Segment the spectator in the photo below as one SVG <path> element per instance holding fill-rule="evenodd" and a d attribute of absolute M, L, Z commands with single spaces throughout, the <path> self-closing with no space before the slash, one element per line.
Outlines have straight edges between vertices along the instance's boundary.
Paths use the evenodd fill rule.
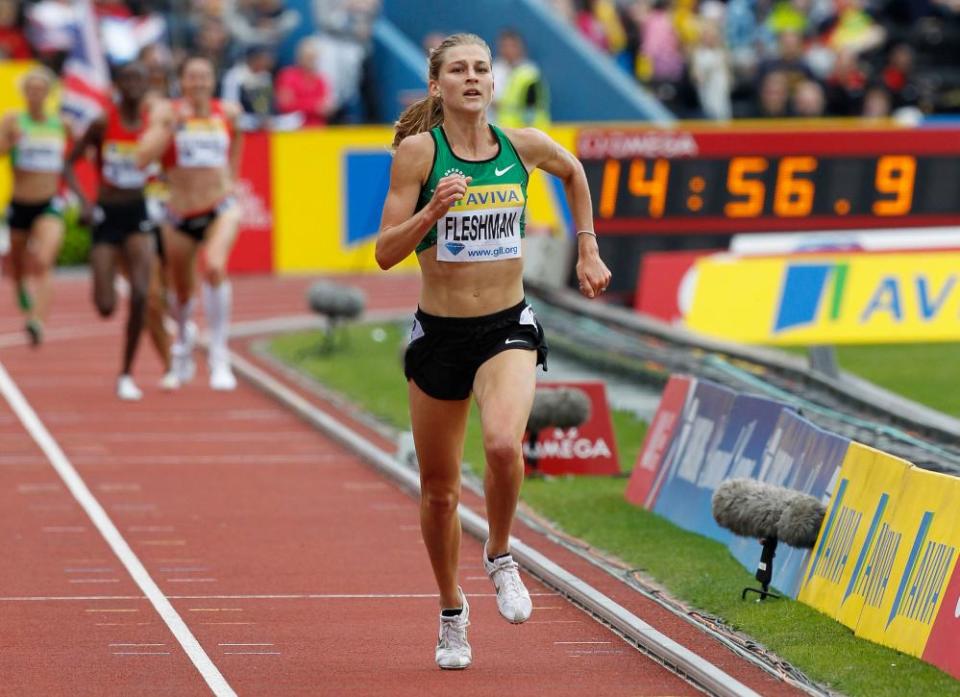
<path fill-rule="evenodd" d="M 784 30 L 778 36 L 778 42 L 779 52 L 777 56 L 761 63 L 759 70 L 759 80 L 761 81 L 766 74 L 772 71 L 782 72 L 787 76 L 790 94 L 794 93 L 796 86 L 803 82 L 815 79 L 814 73 L 805 61 L 802 36 L 797 32 L 792 30 Z"/>
<path fill-rule="evenodd" d="M 297 64 L 284 68 L 278 73 L 275 90 L 278 114 L 301 114 L 303 126 L 324 126 L 333 108 L 332 95 L 325 79 L 319 71 L 320 45 L 315 38 L 308 37 L 300 41 L 297 48 Z"/>
<path fill-rule="evenodd" d="M 256 130 L 268 127 L 274 112 L 273 80 L 272 71 L 275 60 L 270 46 L 254 45 L 246 49 L 245 58 L 230 68 L 224 76 L 223 81 L 222 97 L 225 101 L 234 102 L 240 105 L 243 111 L 238 120 L 241 130 Z"/>
<path fill-rule="evenodd" d="M 863 8 L 862 0 L 836 0 L 836 12 L 826 22 L 821 34 L 822 40 L 835 51 L 849 51 L 859 55 L 870 51 L 882 45 L 886 36 L 885 30 Z"/>
<path fill-rule="evenodd" d="M 16 0 L 0 0 L 0 58 L 14 60 L 28 59 L 32 57 L 32 53 L 23 29 L 23 21 L 22 8 Z"/>
<path fill-rule="evenodd" d="M 193 42 L 193 53 L 210 61 L 214 68 L 216 78 L 219 85 L 228 64 L 231 50 L 229 35 L 221 19 L 213 17 L 205 17 L 201 21 Z"/>
<path fill-rule="evenodd" d="M 852 116 L 857 115 L 861 112 L 863 98 L 867 83 L 867 74 L 860 68 L 856 53 L 850 50 L 841 50 L 837 54 L 833 70 L 826 81 L 827 101 L 828 111 L 831 115 L 840 116 Z"/>
<path fill-rule="evenodd" d="M 920 100 L 920 90 L 914 79 L 914 53 L 909 44 L 900 43 L 893 46 L 889 54 L 881 75 L 882 84 L 890 92 L 893 108 L 917 105 Z"/>
<path fill-rule="evenodd" d="M 496 59 L 493 66 L 495 93 L 495 101 L 492 106 L 496 113 L 494 119 L 498 125 L 513 128 L 528 126 L 543 128 L 549 125 L 549 91 L 538 67 L 527 58 L 525 44 L 522 37 L 516 31 L 508 29 L 501 32 L 498 41 Z"/>
<path fill-rule="evenodd" d="M 144 47 L 140 52 L 138 59 L 144 65 L 147 72 L 147 77 L 150 93 L 164 97 L 173 97 L 176 92 L 174 75 L 175 73 L 171 52 L 164 43 L 156 43 Z"/>
<path fill-rule="evenodd" d="M 824 91 L 820 84 L 813 80 L 806 80 L 795 85 L 791 98 L 791 111 L 794 116 L 805 118 L 816 118 L 824 116 L 826 104 Z"/>
<path fill-rule="evenodd" d="M 714 120 L 729 120 L 732 115 L 731 93 L 732 87 L 732 71 L 729 57 L 723 45 L 720 29 L 716 22 L 707 22 L 702 25 L 699 42 L 691 54 L 691 77 L 696 88 L 701 108 L 705 117 Z"/>
<path fill-rule="evenodd" d="M 890 92 L 881 84 L 877 84 L 868 88 L 864 94 L 862 111 L 861 115 L 865 118 L 879 119 L 880 118 L 889 118 L 892 113 L 892 100 Z"/>
<path fill-rule="evenodd" d="M 760 85 L 759 96 L 756 115 L 761 118 L 783 118 L 788 116 L 789 92 L 789 80 L 786 74 L 778 71 L 771 71 L 765 75 Z"/>
<path fill-rule="evenodd" d="M 283 40 L 300 22 L 300 15 L 296 10 L 286 9 L 282 0 L 253 0 L 238 8 L 235 0 L 231 0 L 225 8 L 225 21 L 232 38 L 243 48 L 252 45 L 265 46 L 276 52 Z"/>
<path fill-rule="evenodd" d="M 677 83 L 682 78 L 685 65 L 679 38 L 668 10 L 668 2 L 664 0 L 655 0 L 651 9 L 644 20 L 641 42 L 641 51 L 649 66 L 649 81 L 656 83 Z"/>
<path fill-rule="evenodd" d="M 575 24 L 582 36 L 599 50 L 605 53 L 609 52 L 609 46 L 606 28 L 594 10 L 598 0 L 576 0 Z"/>
<path fill-rule="evenodd" d="M 331 123 L 363 122 L 375 118 L 379 111 L 371 79 L 370 63 L 373 25 L 380 10 L 379 0 L 314 0 L 314 14 L 321 31 L 319 39 L 321 43 L 321 69 L 331 89 L 336 109 L 327 120 Z"/>

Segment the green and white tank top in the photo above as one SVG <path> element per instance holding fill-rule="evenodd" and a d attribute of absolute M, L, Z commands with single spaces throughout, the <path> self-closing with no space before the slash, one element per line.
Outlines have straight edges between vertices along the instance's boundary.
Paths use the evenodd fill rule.
<path fill-rule="evenodd" d="M 33 121 L 27 113 L 21 113 L 17 120 L 19 136 L 11 151 L 11 161 L 14 168 L 31 172 L 58 172 L 63 169 L 67 140 L 64 125 L 58 117 L 49 116 L 42 122 Z"/>
<path fill-rule="evenodd" d="M 528 174 L 513 145 L 501 130 L 491 125 L 491 129 L 498 141 L 498 153 L 490 160 L 476 161 L 465 160 L 455 156 L 441 126 L 430 130 L 435 143 L 434 163 L 427 182 L 421 189 L 416 210 L 420 210 L 428 204 L 440 179 L 454 173 L 473 178 L 465 195 L 428 232 L 415 250 L 418 254 L 435 245 L 437 249 L 437 260 L 447 262 L 493 261 L 521 257 L 521 240 L 524 235 Z"/>

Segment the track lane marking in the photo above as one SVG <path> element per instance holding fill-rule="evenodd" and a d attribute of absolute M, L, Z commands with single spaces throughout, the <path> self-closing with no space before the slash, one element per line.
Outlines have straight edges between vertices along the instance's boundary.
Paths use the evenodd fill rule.
<path fill-rule="evenodd" d="M 1 361 L 0 363 L 0 391 L 27 431 L 46 456 L 70 492 L 77 501 L 177 640 L 216 697 L 236 697 L 236 693 L 219 671 L 175 609 L 159 588 L 103 508 L 14 382 Z"/>

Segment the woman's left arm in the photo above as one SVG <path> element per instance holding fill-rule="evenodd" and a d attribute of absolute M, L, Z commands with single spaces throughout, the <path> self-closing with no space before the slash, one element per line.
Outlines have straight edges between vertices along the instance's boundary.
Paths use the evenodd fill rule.
<path fill-rule="evenodd" d="M 578 251 L 576 270 L 581 293 L 590 298 L 594 298 L 604 291 L 610 283 L 611 273 L 600 257 L 593 221 L 591 196 L 582 164 L 575 156 L 544 133 L 534 128 L 509 129 L 508 134 L 524 164 L 529 169 L 539 168 L 557 177 L 562 181 L 575 226 Z"/>

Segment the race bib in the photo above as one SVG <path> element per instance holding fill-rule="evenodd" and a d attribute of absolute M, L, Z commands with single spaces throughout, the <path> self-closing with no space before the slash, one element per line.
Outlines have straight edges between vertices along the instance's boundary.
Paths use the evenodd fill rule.
<path fill-rule="evenodd" d="M 187 168 L 217 168 L 226 166 L 228 162 L 229 136 L 227 132 L 219 127 L 212 127 L 206 124 L 198 125 L 188 123 L 185 127 L 177 132 L 175 136 L 175 143 L 177 154 L 177 166 Z"/>
<path fill-rule="evenodd" d="M 103 151 L 103 179 L 115 187 L 125 189 L 138 189 L 144 187 L 147 177 L 145 172 L 137 168 L 135 159 L 136 143 L 120 142 L 111 142 L 106 144 Z"/>
<path fill-rule="evenodd" d="M 521 246 L 520 223 L 525 204 L 523 193 L 519 184 L 504 184 L 468 188 L 465 198 L 455 204 L 437 224 L 437 261 L 458 262 L 496 261 L 521 257 Z"/>
<path fill-rule="evenodd" d="M 60 172 L 63 168 L 64 139 L 56 137 L 30 136 L 22 136 L 17 143 L 16 167 L 21 170 L 33 172 Z"/>

